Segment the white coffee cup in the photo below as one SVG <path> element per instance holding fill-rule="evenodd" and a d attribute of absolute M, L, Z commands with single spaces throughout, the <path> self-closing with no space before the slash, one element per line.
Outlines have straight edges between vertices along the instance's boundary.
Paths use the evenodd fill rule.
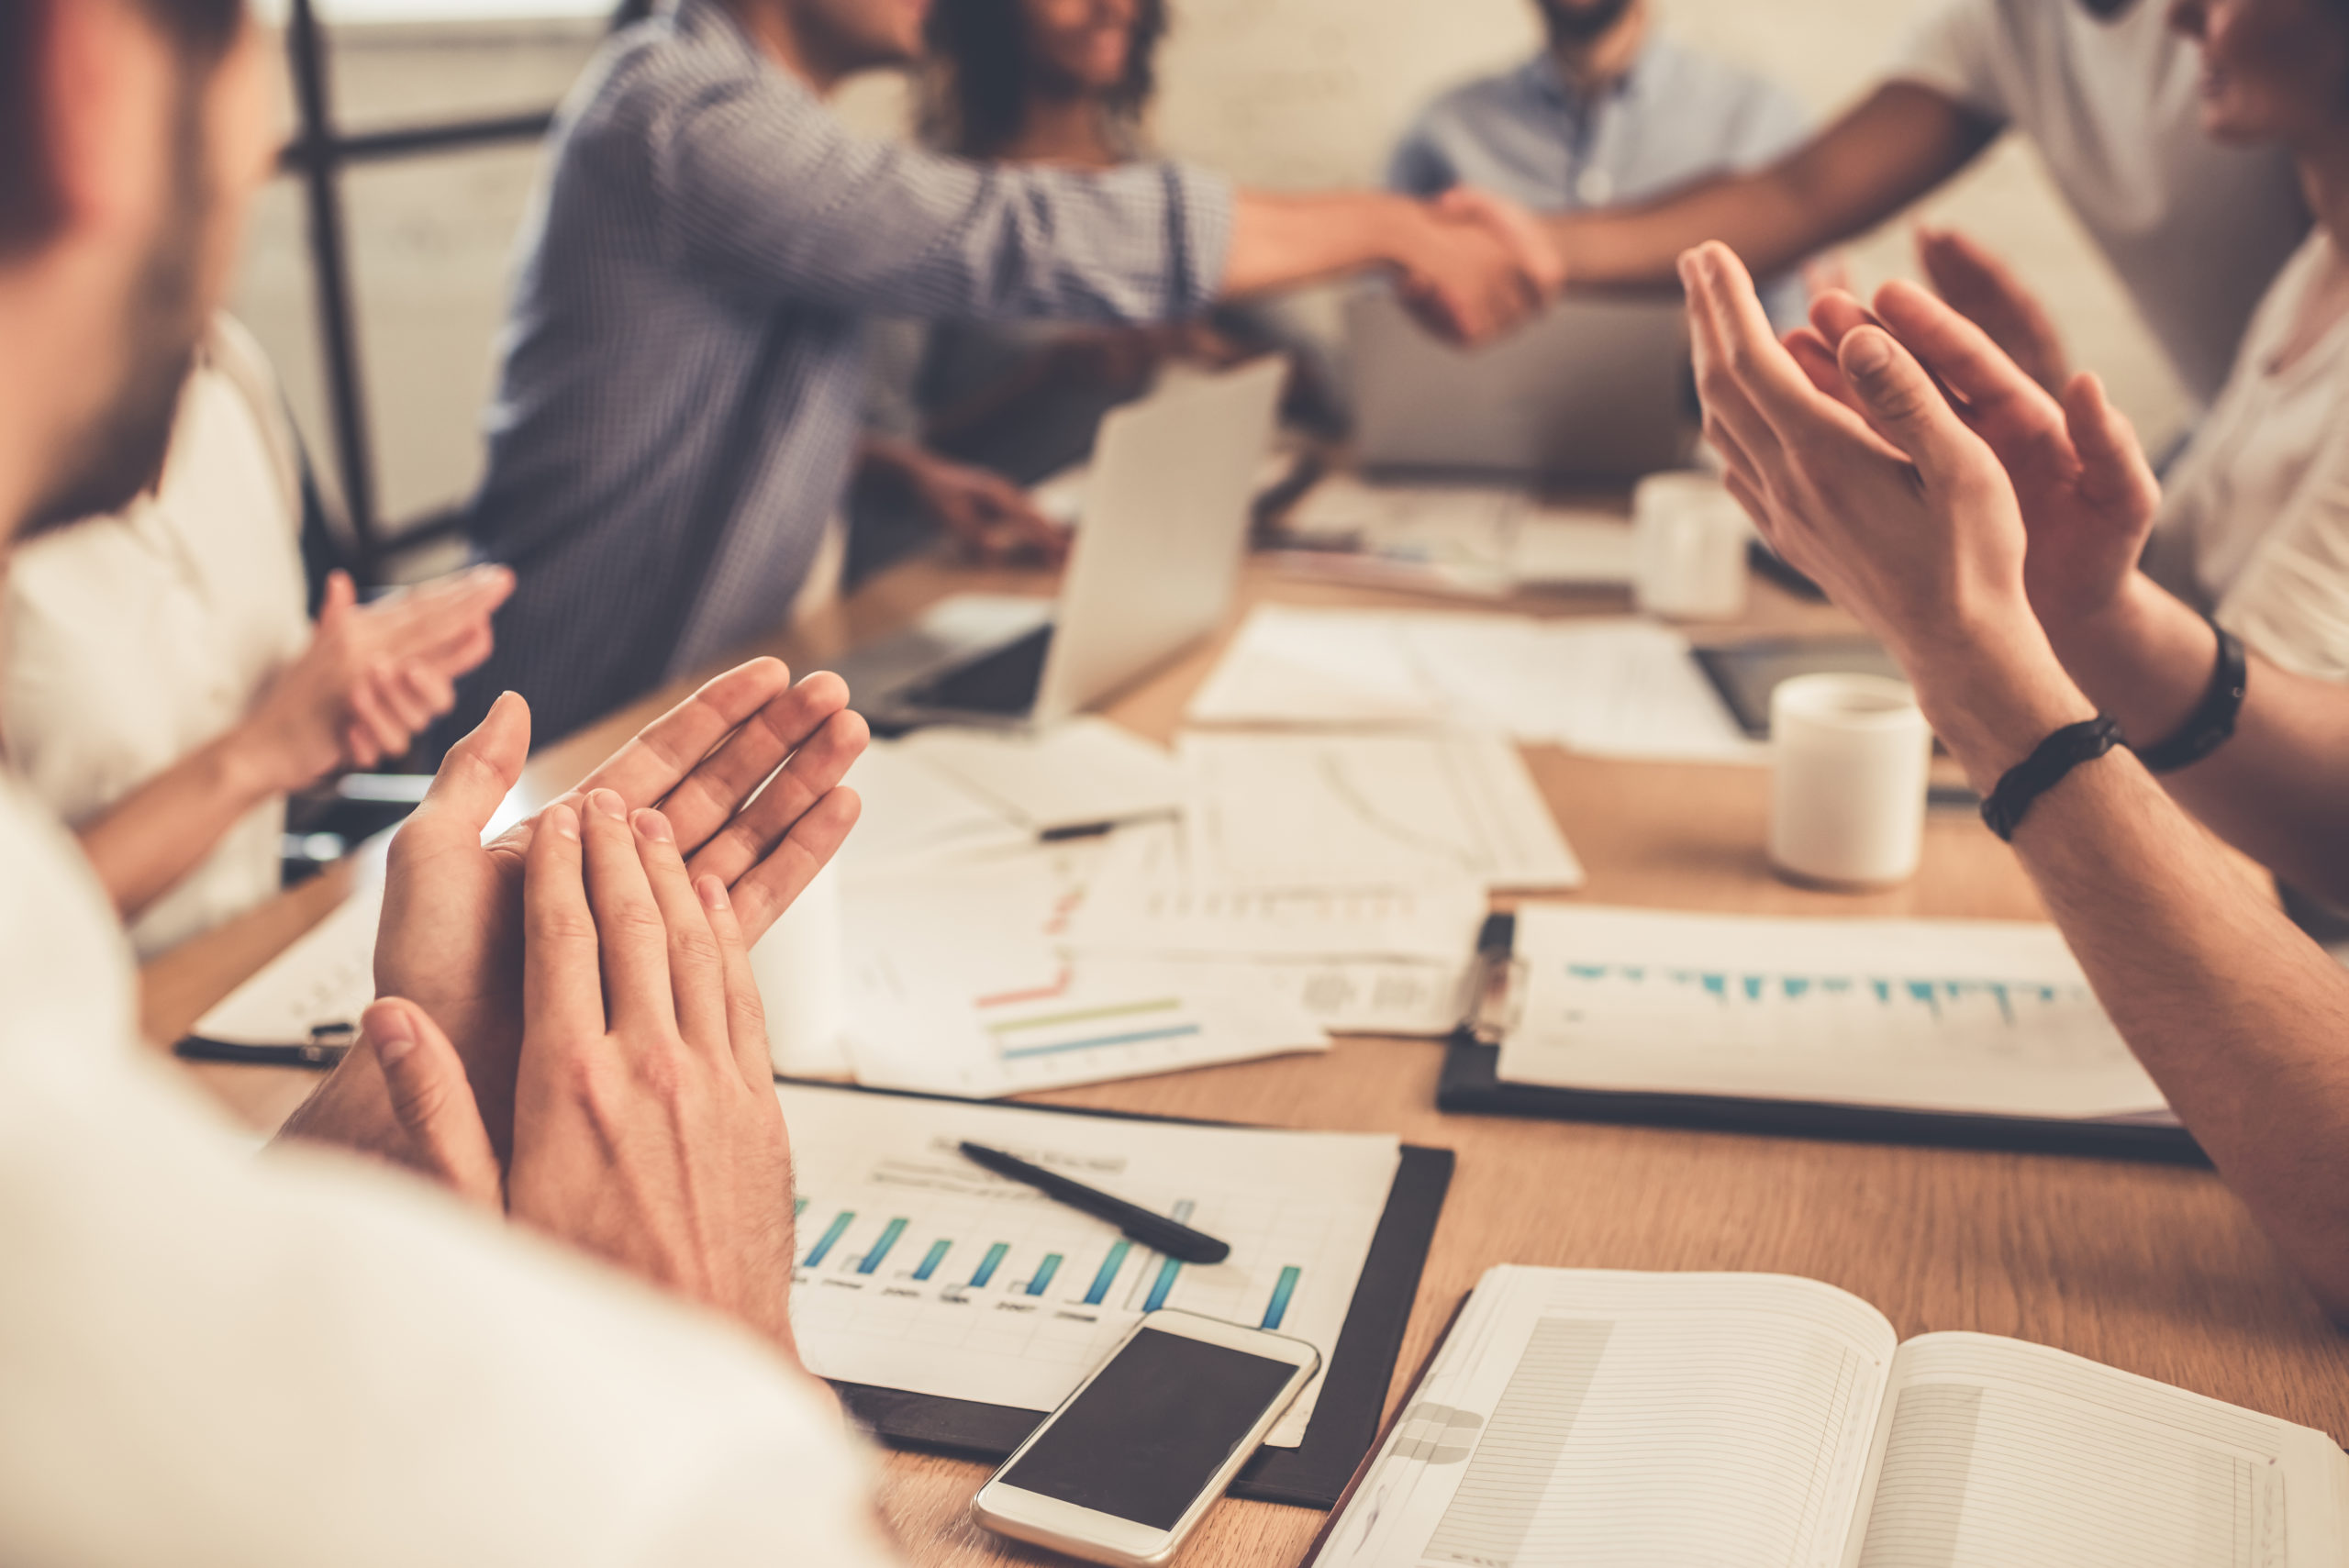
<path fill-rule="evenodd" d="M 1771 705 L 1771 742 L 1774 773 L 1768 853 L 1778 869 L 1801 880 L 1843 886 L 1884 886 L 1911 877 L 1920 856 L 1932 738 L 1910 686 L 1885 677 L 1853 673 L 1819 673 L 1790 678 L 1776 687 Z"/>
<path fill-rule="evenodd" d="M 1716 620 L 1734 618 L 1744 611 L 1747 587 L 1746 551 L 1753 534 L 1747 517 L 1719 479 L 1701 473 L 1675 471 L 1650 475 L 1638 484 L 1633 495 L 1635 603 L 1644 612 L 1675 619 Z"/>
<path fill-rule="evenodd" d="M 844 1077 L 848 1068 L 841 1041 L 846 1018 L 843 979 L 842 904 L 837 863 L 823 869 L 750 951 L 751 967 L 761 995 L 769 1038 L 771 1062 L 777 1072 L 790 1076 Z"/>

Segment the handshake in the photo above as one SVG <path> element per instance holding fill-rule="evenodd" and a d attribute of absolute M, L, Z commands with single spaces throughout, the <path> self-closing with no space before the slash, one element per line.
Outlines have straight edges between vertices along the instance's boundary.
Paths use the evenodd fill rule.
<path fill-rule="evenodd" d="M 1429 328 L 1456 342 L 1475 344 L 1498 338 L 1539 314 L 1560 294 L 1567 279 L 1564 259 L 1541 220 L 1524 207 L 1487 192 L 1462 185 L 1427 203 L 1398 198 L 1398 237 L 1391 250 L 1398 295 Z"/>

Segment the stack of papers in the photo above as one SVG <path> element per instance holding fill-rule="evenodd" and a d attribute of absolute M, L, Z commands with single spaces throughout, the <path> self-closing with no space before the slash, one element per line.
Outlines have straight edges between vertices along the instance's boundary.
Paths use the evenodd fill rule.
<path fill-rule="evenodd" d="M 1295 573 L 1498 598 L 1523 587 L 1621 587 L 1630 584 L 1633 569 L 1632 533 L 1627 519 L 1609 513 L 1545 506 L 1521 491 L 1473 485 L 1371 484 L 1349 473 L 1323 479 L 1284 519 L 1275 541 L 1281 565 Z"/>
<path fill-rule="evenodd" d="M 1757 763 L 1766 761 L 1766 747 L 1747 738 L 1695 663 L 1685 638 L 1667 628 L 1635 619 L 1539 620 L 1524 617 L 1443 612 L 1330 610 L 1263 606 L 1254 610 L 1189 709 L 1194 722 L 1222 725 L 1469 727 L 1595 755 L 1657 760 Z"/>

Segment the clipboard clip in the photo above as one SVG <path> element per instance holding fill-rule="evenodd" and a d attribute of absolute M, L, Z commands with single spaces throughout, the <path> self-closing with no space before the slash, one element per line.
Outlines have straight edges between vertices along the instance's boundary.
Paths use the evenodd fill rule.
<path fill-rule="evenodd" d="M 1479 933 L 1475 960 L 1471 968 L 1469 1001 L 1464 1027 L 1471 1039 L 1481 1045 L 1497 1046 L 1518 1021 L 1522 1010 L 1526 965 L 1514 955 L 1514 915 L 1509 913 L 1489 915 Z"/>

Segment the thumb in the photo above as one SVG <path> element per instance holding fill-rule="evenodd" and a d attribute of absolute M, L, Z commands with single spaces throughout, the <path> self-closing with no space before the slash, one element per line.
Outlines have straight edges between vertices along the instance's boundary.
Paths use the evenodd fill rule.
<path fill-rule="evenodd" d="M 353 611 L 357 598 L 354 582 L 348 573 L 340 570 L 329 572 L 322 595 L 317 621 L 321 629 L 329 628 Z"/>
<path fill-rule="evenodd" d="M 2073 378 L 2062 396 L 2067 431 L 2081 465 L 2083 488 L 2099 498 L 2130 507 L 2149 520 L 2160 503 L 2159 484 L 2129 420 L 2111 406 L 2099 377 L 2085 371 Z"/>
<path fill-rule="evenodd" d="M 1838 350 L 1838 363 L 1855 395 L 1861 414 L 1877 433 L 1909 457 L 1930 483 L 1954 478 L 1959 455 L 1974 439 L 1932 378 L 1910 353 L 1881 328 L 1871 324 L 1857 327 L 1844 336 Z"/>
<path fill-rule="evenodd" d="M 364 1034 L 385 1080 L 394 1114 L 411 1144 L 410 1162 L 423 1173 L 444 1184 L 462 1198 L 497 1212 L 503 1212 L 502 1175 L 461 1059 L 444 1033 L 421 1009 L 404 1000 L 386 998 L 373 1004 L 363 1017 Z"/>
<path fill-rule="evenodd" d="M 425 797 L 400 836 L 404 837 L 422 826 L 429 836 L 460 835 L 476 842 L 518 780 L 529 751 L 530 727 L 528 703 L 516 692 L 502 693 L 480 725 L 449 749 Z"/>

